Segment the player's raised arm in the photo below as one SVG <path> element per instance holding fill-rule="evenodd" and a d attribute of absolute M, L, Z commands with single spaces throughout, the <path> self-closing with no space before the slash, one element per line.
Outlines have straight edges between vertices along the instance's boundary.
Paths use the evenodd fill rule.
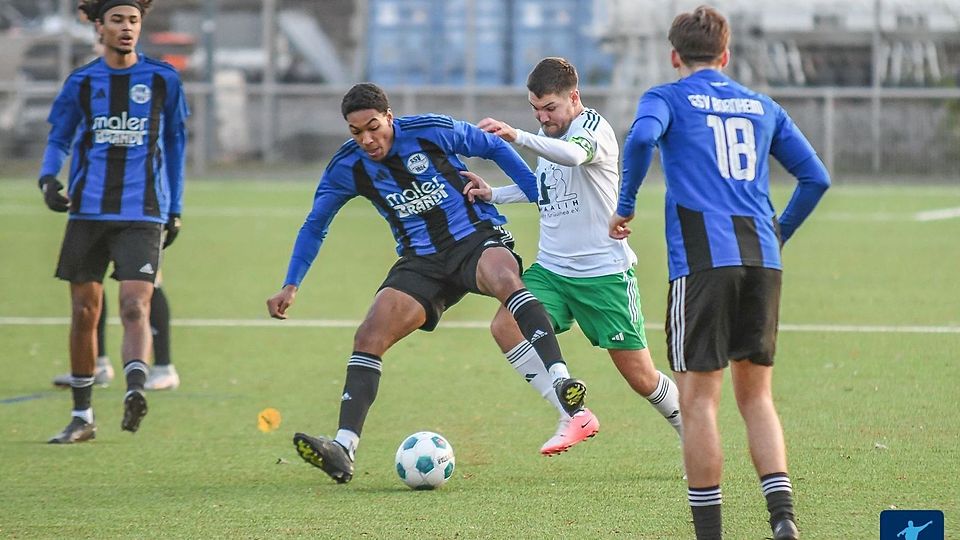
<path fill-rule="evenodd" d="M 479 157 L 494 161 L 523 192 L 529 202 L 537 200 L 538 191 L 534 174 L 516 151 L 508 144 L 498 137 L 483 131 L 471 124 L 460 121 L 454 121 L 456 153 L 470 157 Z"/>
<path fill-rule="evenodd" d="M 480 121 L 477 125 L 478 128 L 486 132 L 494 135 L 508 142 L 512 143 L 516 141 L 518 130 L 514 128 L 505 122 L 488 117 Z"/>
<path fill-rule="evenodd" d="M 503 122 L 492 118 L 486 118 L 478 124 L 478 128 L 495 135 L 506 141 L 529 149 L 539 156 L 558 164 L 571 167 L 580 165 L 591 161 L 595 152 L 596 140 L 588 137 L 572 137 L 571 140 L 567 140 L 534 134 L 514 128 Z"/>

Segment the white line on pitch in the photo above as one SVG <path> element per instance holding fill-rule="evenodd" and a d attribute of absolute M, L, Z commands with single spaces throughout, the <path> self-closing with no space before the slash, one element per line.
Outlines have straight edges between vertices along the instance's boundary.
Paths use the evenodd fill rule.
<path fill-rule="evenodd" d="M 896 212 L 824 212 L 816 214 L 816 219 L 822 221 L 860 223 L 914 221 L 930 221 L 960 217 L 960 208 L 955 209 L 935 210 L 916 213 Z M 285 207 L 199 206 L 190 206 L 189 217 L 216 218 L 248 218 L 255 214 L 258 218 L 301 219 L 310 211 L 308 206 Z M 32 216 L 49 215 L 49 210 L 39 201 L 35 204 L 0 203 L 0 215 Z M 373 211 L 366 207 L 345 208 L 338 213 L 338 218 L 345 216 L 351 219 L 369 219 Z M 661 219 L 662 211 L 637 211 L 636 217 L 646 219 Z"/>
<path fill-rule="evenodd" d="M 915 213 L 914 220 L 923 222 L 930 221 L 942 220 L 960 217 L 960 207 L 956 207 L 954 208 L 950 208 L 926 211 Z"/>
<path fill-rule="evenodd" d="M 240 327 L 355 328 L 361 322 L 357 320 L 323 319 L 290 319 L 283 321 L 267 319 L 173 319 L 171 324 L 175 326 L 188 327 L 215 327 L 219 328 Z M 811 324 L 780 324 L 779 331 L 794 332 L 874 333 L 960 334 L 960 326 L 888 325 Z M 0 317 L 0 326 L 53 326 L 68 325 L 70 321 L 68 317 Z M 478 329 L 488 329 L 490 321 L 442 321 L 440 328 Z M 663 329 L 663 323 L 648 321 L 645 326 L 652 330 Z M 110 324 L 120 325 L 119 318 L 109 318 Z"/>

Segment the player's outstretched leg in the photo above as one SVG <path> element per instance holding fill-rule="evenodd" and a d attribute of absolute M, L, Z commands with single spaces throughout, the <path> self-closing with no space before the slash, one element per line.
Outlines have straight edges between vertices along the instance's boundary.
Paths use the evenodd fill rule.
<path fill-rule="evenodd" d="M 580 381 L 568 377 L 557 379 L 555 383 L 536 350 L 520 333 L 509 311 L 501 307 L 490 326 L 490 330 L 507 359 L 511 367 L 560 413 L 560 422 L 554 435 L 540 447 L 540 453 L 546 456 L 556 455 L 576 444 L 596 435 L 601 425 L 594 414 L 583 406 L 583 398 L 587 390 Z M 580 413 L 575 422 L 570 415 Z M 561 395 L 570 399 L 562 400 Z M 568 380 L 568 384 L 561 384 Z"/>
<path fill-rule="evenodd" d="M 557 455 L 567 450 L 576 444 L 594 436 L 599 430 L 599 422 L 595 415 L 587 408 L 583 408 L 572 416 L 563 416 L 560 420 L 556 433 L 540 448 L 540 453 L 546 456 Z"/>
<path fill-rule="evenodd" d="M 586 384 L 578 379 L 571 378 L 561 353 L 550 317 L 541 302 L 526 289 L 522 288 L 512 293 L 502 304 L 511 313 L 520 332 L 527 341 L 531 343 L 553 379 L 556 393 L 566 412 L 571 416 L 583 407 L 586 391 Z"/>
<path fill-rule="evenodd" d="M 301 458 L 312 465 L 321 469 L 338 483 L 342 484 L 349 482 L 352 478 L 354 470 L 354 464 L 347 451 L 340 443 L 325 437 L 314 437 L 298 432 L 293 439 L 294 446 Z"/>

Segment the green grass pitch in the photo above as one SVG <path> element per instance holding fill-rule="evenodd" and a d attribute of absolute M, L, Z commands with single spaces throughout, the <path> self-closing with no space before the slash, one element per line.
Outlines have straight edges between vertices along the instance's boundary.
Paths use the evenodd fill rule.
<path fill-rule="evenodd" d="M 690 538 L 692 533 L 677 437 L 649 405 L 631 393 L 603 352 L 590 347 L 576 329 L 560 337 L 572 371 L 590 383 L 589 403 L 602 422 L 599 436 L 556 458 L 542 458 L 536 450 L 555 428 L 555 414 L 506 364 L 482 323 L 495 313 L 495 300 L 470 297 L 449 312 L 436 332 L 415 334 L 387 353 L 379 398 L 368 416 L 353 482 L 339 486 L 298 458 L 290 441 L 294 431 L 333 435 L 352 333 L 395 255 L 387 226 L 366 201 L 353 201 L 338 217 L 286 323 L 267 321 L 264 300 L 281 285 L 293 240 L 310 204 L 318 169 L 279 181 L 216 179 L 189 181 L 182 233 L 163 261 L 165 285 L 174 316 L 173 355 L 184 384 L 175 392 L 149 394 L 150 412 L 136 435 L 120 431 L 122 384 L 93 392 L 99 434 L 93 443 L 62 447 L 43 444 L 69 420 L 70 392 L 54 390 L 48 381 L 67 367 L 67 324 L 40 319 L 69 315 L 68 286 L 52 278 L 65 217 L 46 210 L 33 181 L 25 176 L 0 181 L 0 538 L 287 538 Z M 819 208 L 788 245 L 774 395 L 785 427 L 800 528 L 805 539 L 876 539 L 880 512 L 887 508 L 943 510 L 948 537 L 960 538 L 960 421 L 956 410 L 960 395 L 960 217 L 928 219 L 927 211 L 960 208 L 960 188 L 953 186 L 838 186 L 829 191 Z M 743 428 L 728 384 L 720 408 L 725 458 L 724 521 L 728 539 L 763 538 L 769 534 L 764 504 L 747 452 Z M 631 243 L 641 258 L 637 268 L 652 351 L 659 368 L 666 371 L 663 323 L 666 289 L 661 185 L 643 186 Z M 399 482 L 393 464 L 394 451 L 406 435 L 419 430 L 435 430 L 448 438 L 456 450 L 455 476 L 440 491 L 415 493 Z M 533 207 L 507 207 L 520 253 L 529 264 L 536 255 L 536 215 Z M 258 432 L 257 412 L 275 406 L 284 415 L 279 431 Z M 108 351 L 118 367 L 120 326 L 110 325 Z M 789 182 L 776 183 L 775 200 L 781 208 L 789 196 Z M 348 321 L 326 327 L 293 326 L 297 321 Z M 110 315 L 116 317 L 116 285 L 108 284 Z"/>

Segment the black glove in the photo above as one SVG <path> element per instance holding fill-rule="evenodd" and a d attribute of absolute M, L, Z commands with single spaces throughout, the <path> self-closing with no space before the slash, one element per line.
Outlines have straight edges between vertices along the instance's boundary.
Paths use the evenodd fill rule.
<path fill-rule="evenodd" d="M 170 213 L 168 220 L 164 227 L 166 233 L 162 248 L 166 248 L 172 244 L 180 231 L 181 225 L 181 219 L 179 214 Z"/>
<path fill-rule="evenodd" d="M 39 182 L 43 195 L 45 204 L 52 210 L 58 212 L 66 212 L 69 208 L 69 199 L 59 192 L 65 187 L 53 176 L 46 175 L 40 178 Z"/>

